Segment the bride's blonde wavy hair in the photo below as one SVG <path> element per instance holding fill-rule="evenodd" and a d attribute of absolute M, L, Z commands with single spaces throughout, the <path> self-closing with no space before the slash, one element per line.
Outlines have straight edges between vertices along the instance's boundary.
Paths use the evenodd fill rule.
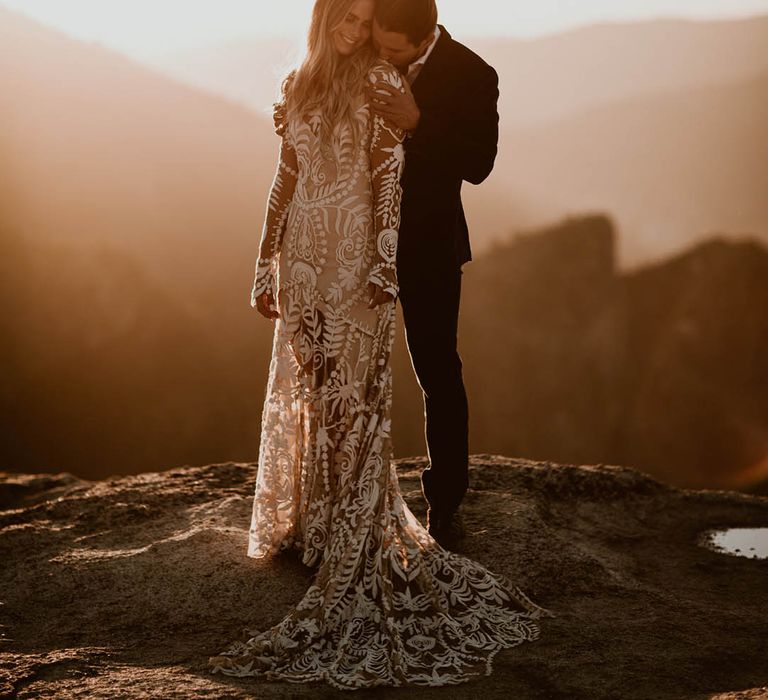
<path fill-rule="evenodd" d="M 298 68 L 290 72 L 282 83 L 282 100 L 274 105 L 276 115 L 283 114 L 286 121 L 303 117 L 316 109 L 320 114 L 320 136 L 323 143 L 330 144 L 335 128 L 342 124 L 349 124 L 356 142 L 360 137 L 359 125 L 355 117 L 355 102 L 362 92 L 367 74 L 376 59 L 376 53 L 370 40 L 351 56 L 344 56 L 338 53 L 332 41 L 331 32 L 340 25 L 356 0 L 315 0 L 308 34 L 305 54 Z"/>

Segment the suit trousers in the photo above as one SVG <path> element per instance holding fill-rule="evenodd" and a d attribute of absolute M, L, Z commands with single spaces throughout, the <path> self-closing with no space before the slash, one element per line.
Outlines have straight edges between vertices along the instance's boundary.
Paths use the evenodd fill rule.
<path fill-rule="evenodd" d="M 414 271 L 398 265 L 399 298 L 403 314 L 407 345 L 413 367 L 424 397 L 425 428 L 429 465 L 421 474 L 422 491 L 429 505 L 432 517 L 451 514 L 458 507 L 468 489 L 468 403 L 462 375 L 462 364 L 457 347 L 458 321 L 462 271 L 458 265 L 432 267 L 425 265 Z"/>

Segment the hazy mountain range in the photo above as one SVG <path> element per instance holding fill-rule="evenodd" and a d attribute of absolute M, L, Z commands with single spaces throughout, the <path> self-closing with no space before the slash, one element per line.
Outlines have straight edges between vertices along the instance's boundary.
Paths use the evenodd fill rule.
<path fill-rule="evenodd" d="M 503 38 L 498 39 L 463 37 L 460 27 L 447 27 L 453 37 L 468 44 L 498 70 L 500 81 L 500 108 L 503 124 L 510 128 L 555 120 L 604 104 L 660 92 L 724 84 L 768 70 L 768 16 L 736 20 L 704 22 L 676 20 L 645 21 L 628 24 L 600 24 L 530 40 Z M 238 40 L 197 49 L 157 56 L 150 64 L 193 85 L 242 102 L 257 111 L 268 110 L 284 71 L 301 52 L 301 42 L 284 39 Z"/>
<path fill-rule="evenodd" d="M 498 68 L 502 133 L 496 169 L 481 187 L 464 187 L 474 251 L 480 254 L 492 240 L 584 210 L 609 210 L 617 224 L 619 264 L 625 267 L 666 256 L 713 233 L 747 233 L 768 237 L 768 57 L 768 16 L 742 20 L 709 22 L 666 21 L 600 25 L 535 40 L 466 40 Z M 41 234 L 74 239 L 117 239 L 130 246 L 146 237 L 150 247 L 173 236 L 210 245 L 212 230 L 252 247 L 258 235 L 277 144 L 266 115 L 251 110 L 267 103 L 292 50 L 288 41 L 240 43 L 158 58 L 153 70 L 96 45 L 75 41 L 0 7 L 1 60 L 0 93 L 9 106 L 0 140 L 13 173 L 14 203 L 22 220 Z M 209 95 L 159 76 L 156 69 L 208 90 Z M 226 246 L 214 246 L 215 257 L 227 256 Z M 46 193 L 44 206 L 37 206 L 41 190 Z"/>
<path fill-rule="evenodd" d="M 624 24 L 602 24 L 532 40 L 463 38 L 458 27 L 447 28 L 488 60 L 500 74 L 501 146 L 495 172 L 481 188 L 465 187 L 475 248 L 481 251 L 489 241 L 520 227 L 540 225 L 571 212 L 591 208 L 611 210 L 620 228 L 619 263 L 629 266 L 672 253 L 712 232 L 736 231 L 765 234 L 768 229 L 768 153 L 759 146 L 768 140 L 768 16 L 745 19 L 709 22 L 663 20 Z M 268 111 L 281 77 L 301 47 L 287 40 L 237 42 L 158 57 L 152 64 L 181 80 L 244 103 L 262 114 Z"/>
<path fill-rule="evenodd" d="M 269 184 L 273 176 L 278 138 L 247 109 L 223 99 L 186 86 L 150 70 L 117 53 L 76 41 L 0 7 L 0 89 L 2 128 L 0 132 L 0 175 L 5 183 L 0 222 L 17 230 L 27 241 L 62 242 L 77 246 L 114 245 L 135 254 L 162 281 L 187 282 L 190 298 L 206 286 L 200 276 L 223 274 L 228 279 L 238 278 L 242 287 L 252 271 Z"/>
<path fill-rule="evenodd" d="M 248 106 L 179 81 L 100 46 L 77 41 L 0 7 L 0 332 L 0 361 L 7 375 L 1 393 L 4 468 L 80 468 L 92 476 L 222 460 L 254 459 L 272 329 L 248 304 L 254 261 L 278 144 L 269 120 Z M 767 241 L 768 43 L 754 39 L 766 35 L 767 19 L 736 22 L 670 23 L 598 27 L 531 42 L 488 42 L 487 55 L 499 67 L 504 95 L 501 152 L 495 174 L 479 188 L 466 187 L 475 261 L 467 266 L 467 309 L 477 309 L 464 340 L 476 415 L 474 449 L 578 461 L 631 459 L 692 483 L 706 473 L 716 483 L 735 483 L 737 471 L 764 479 L 762 400 L 748 392 L 743 405 L 732 395 L 727 375 L 715 391 L 717 410 L 677 422 L 666 421 L 667 395 L 629 393 L 613 399 L 640 402 L 624 434 L 609 415 L 586 416 L 575 389 L 582 377 L 591 392 L 592 365 L 567 373 L 566 356 L 587 322 L 608 335 L 603 350 L 628 347 L 601 326 L 602 312 L 574 319 L 566 302 L 582 292 L 611 301 L 620 272 L 606 264 L 596 279 L 581 279 L 578 271 L 606 253 L 639 264 L 722 232 Z M 494 240 L 511 231 L 526 232 L 585 209 L 605 211 L 620 226 L 614 242 L 595 251 L 589 245 L 529 259 L 521 247 L 508 241 L 492 255 Z M 748 260 L 764 269 L 764 251 L 752 243 L 718 279 L 722 289 L 741 288 L 700 342 L 707 348 L 732 319 L 762 305 L 766 293 Z M 421 408 L 400 329 L 395 357 L 396 404 L 393 426 L 397 456 L 424 452 Z M 714 464 L 678 445 L 697 429 L 711 435 L 724 420 L 723 401 L 734 405 L 740 426 Z M 756 313 L 736 361 L 748 377 L 762 377 L 764 318 Z M 548 301 L 498 319 L 499 299 L 543 293 Z M 675 64 L 643 72 L 639 50 L 650 61 L 650 30 L 658 28 L 659 54 Z M 643 273 L 636 300 L 615 318 L 629 318 L 651 298 L 655 275 Z M 647 357 L 670 342 L 653 318 L 640 324 L 639 337 L 654 338 Z M 523 334 L 472 347 L 484 329 L 513 327 Z M 503 424 L 491 421 L 505 395 L 516 397 Z M 571 336 L 546 323 L 546 310 L 557 316 L 562 308 Z M 230 66 L 231 76 L 257 76 L 270 67 Z M 698 266 L 672 292 L 684 302 Z M 528 118 L 510 118 L 509 95 L 514 95 Z M 701 360 L 702 371 L 722 357 L 716 348 Z M 567 378 L 540 393 L 544 376 Z M 521 421 L 538 395 L 536 420 Z M 501 66 L 505 50 L 514 55 L 510 70 Z M 671 359 L 686 368 L 686 347 Z M 706 320 L 706 303 L 696 304 L 696 318 Z M 578 89 L 568 88 L 581 70 L 586 77 Z M 702 269 L 719 270 L 719 252 Z M 667 299 L 653 294 L 654 309 L 664 309 Z M 671 427 L 646 427 L 647 415 Z M 498 376 L 481 376 L 492 365 L 504 371 Z M 570 270 L 569 285 L 550 295 Z M 707 286 L 705 300 L 721 298 Z M 571 52 L 556 64 L 562 46 Z M 547 430 L 546 415 L 560 428 Z M 529 381 L 523 394 L 515 383 Z M 509 269 L 491 263 L 509 260 Z"/>

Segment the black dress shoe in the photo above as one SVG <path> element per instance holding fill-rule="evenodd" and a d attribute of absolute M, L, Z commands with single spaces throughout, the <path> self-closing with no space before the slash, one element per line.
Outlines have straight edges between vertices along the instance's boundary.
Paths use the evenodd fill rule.
<path fill-rule="evenodd" d="M 464 524 L 462 515 L 457 511 L 446 515 L 440 515 L 434 514 L 430 511 L 428 515 L 428 532 L 444 549 L 453 549 L 466 535 L 466 530 Z"/>

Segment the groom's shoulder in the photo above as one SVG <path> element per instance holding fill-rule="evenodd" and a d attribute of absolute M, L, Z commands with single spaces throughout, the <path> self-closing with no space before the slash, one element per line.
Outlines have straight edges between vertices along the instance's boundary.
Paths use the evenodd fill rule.
<path fill-rule="evenodd" d="M 476 73 L 496 74 L 495 69 L 488 62 L 472 49 L 452 37 L 441 24 L 441 30 L 446 34 L 446 53 L 450 60 L 456 65 L 469 72 Z"/>

